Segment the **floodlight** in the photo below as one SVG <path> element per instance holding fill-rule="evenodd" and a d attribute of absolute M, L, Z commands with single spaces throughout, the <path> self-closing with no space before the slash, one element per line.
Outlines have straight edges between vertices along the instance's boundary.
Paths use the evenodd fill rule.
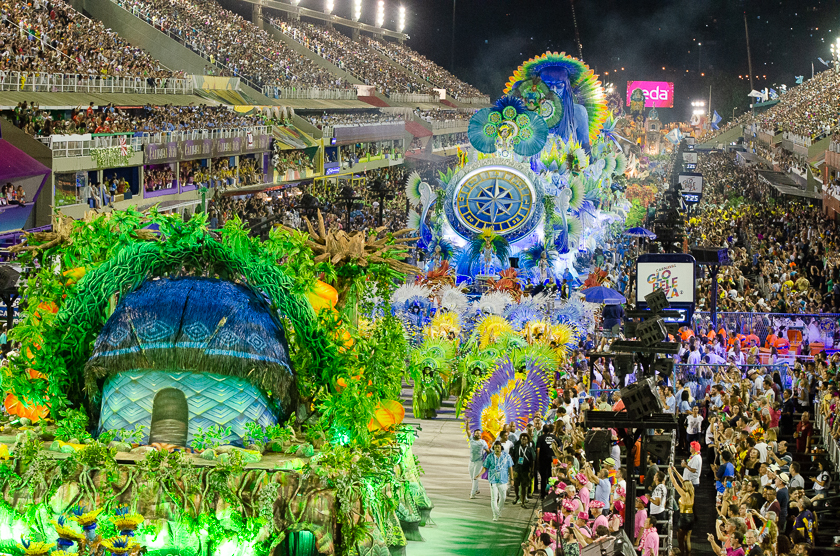
<path fill-rule="evenodd" d="M 398 29 L 399 32 L 403 32 L 405 28 L 406 11 L 405 6 L 400 6 L 399 10 Z"/>
<path fill-rule="evenodd" d="M 382 28 L 384 24 L 385 16 L 384 11 L 385 9 L 384 0 L 379 0 L 377 5 L 376 22 L 376 28 Z"/>
<path fill-rule="evenodd" d="M 327 14 L 331 14 L 334 8 L 334 0 L 325 0 L 325 13 Z"/>
<path fill-rule="evenodd" d="M 353 5 L 353 18 L 352 16 L 353 21 L 359 21 L 361 15 L 362 7 L 362 0 L 354 0 Z"/>

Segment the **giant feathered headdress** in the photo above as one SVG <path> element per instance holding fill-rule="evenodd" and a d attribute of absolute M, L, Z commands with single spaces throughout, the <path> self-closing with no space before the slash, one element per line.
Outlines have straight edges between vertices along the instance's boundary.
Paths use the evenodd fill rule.
<path fill-rule="evenodd" d="M 466 406 L 465 415 L 465 426 L 467 431 L 480 429 L 495 439 L 506 423 L 514 422 L 523 428 L 534 415 L 542 415 L 549 405 L 549 387 L 544 370 L 531 360 L 517 361 L 517 368 L 508 356 L 498 363 L 492 374 L 473 394 Z M 521 366 L 525 367 L 524 375 L 516 373 Z"/>
<path fill-rule="evenodd" d="M 547 121 L 557 122 L 551 126 L 551 131 L 557 133 L 561 127 L 569 129 L 573 112 L 573 103 L 580 104 L 586 108 L 589 119 L 589 133 L 590 143 L 594 142 L 609 114 L 604 90 L 593 71 L 583 62 L 565 53 L 547 52 L 525 62 L 515 70 L 505 87 L 504 93 L 521 98 L 529 108 L 539 112 Z M 566 138 L 573 137 L 573 134 L 567 133 Z"/>

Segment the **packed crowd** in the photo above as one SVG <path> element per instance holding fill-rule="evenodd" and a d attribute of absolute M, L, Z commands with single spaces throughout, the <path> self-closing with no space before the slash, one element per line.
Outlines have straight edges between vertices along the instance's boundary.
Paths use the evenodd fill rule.
<path fill-rule="evenodd" d="M 5 0 L 0 5 L 0 78 L 5 79 L 8 71 L 74 74 L 92 77 L 128 76 L 146 79 L 173 77 L 173 73 L 152 58 L 143 50 L 131 45 L 109 30 L 100 22 L 89 19 L 61 0 L 33 0 L 29 2 L 16 2 Z"/>
<path fill-rule="evenodd" d="M 729 247 L 732 266 L 723 269 L 719 277 L 718 311 L 751 311 L 785 313 L 801 313 L 838 312 L 840 308 L 840 233 L 835 223 L 825 218 L 819 207 L 796 204 L 777 206 L 768 202 L 769 187 L 760 180 L 754 170 L 737 166 L 729 155 L 715 153 L 702 156 L 699 167 L 706 181 L 700 215 L 690 219 L 687 229 L 692 245 Z M 707 278 L 698 283 L 698 306 L 707 310 L 711 305 L 711 280 Z"/>
<path fill-rule="evenodd" d="M 433 136 L 433 150 L 443 149 L 455 146 L 460 146 L 469 145 L 470 141 L 467 132 L 459 132 L 457 133 L 453 133 L 437 135 Z"/>
<path fill-rule="evenodd" d="M 315 166 L 314 159 L 303 150 L 281 150 L 278 143 L 275 141 L 275 152 L 273 158 L 273 165 L 280 173 L 284 173 L 290 170 L 295 170 L 299 171 L 306 170 L 315 171 Z"/>
<path fill-rule="evenodd" d="M 457 121 L 468 122 L 475 113 L 474 111 L 446 110 L 442 109 L 430 109 L 424 110 L 417 108 L 415 110 L 415 114 L 422 119 L 428 122 L 438 122 Z"/>
<path fill-rule="evenodd" d="M 375 111 L 359 111 L 347 112 L 325 111 L 320 114 L 311 114 L 304 116 L 305 119 L 320 129 L 324 127 L 359 126 L 397 122 L 406 120 L 404 116 L 398 113 L 390 113 Z"/>
<path fill-rule="evenodd" d="M 216 194 L 208 207 L 208 215 L 212 227 L 224 225 L 227 220 L 236 216 L 253 224 L 278 216 L 284 225 L 306 231 L 305 218 L 313 219 L 315 215 L 314 206 L 320 209 L 327 229 L 346 229 L 347 219 L 346 206 L 334 203 L 335 199 L 325 198 L 318 199 L 299 190 L 268 193 L 262 192 L 247 196 L 227 197 Z M 378 227 L 379 197 L 370 191 L 370 185 L 378 180 L 394 194 L 393 198 L 384 200 L 383 213 L 383 223 L 391 232 L 406 228 L 406 200 L 403 186 L 407 172 L 402 166 L 367 171 L 362 175 L 367 185 L 354 192 L 361 198 L 350 214 L 350 231 L 367 230 Z"/>
<path fill-rule="evenodd" d="M 258 87 L 266 85 L 332 88 L 349 86 L 344 80 L 319 67 L 306 57 L 295 52 L 249 21 L 225 9 L 213 0 L 120 0 L 119 4 L 132 13 L 185 45 L 215 65 L 225 68 L 229 75 L 242 77 Z"/>
<path fill-rule="evenodd" d="M 356 41 L 334 29 L 329 29 L 323 26 L 299 21 L 288 21 L 280 19 L 271 19 L 270 23 L 281 31 L 321 57 L 327 60 L 339 68 L 350 73 L 366 85 L 373 86 L 380 92 L 389 95 L 393 92 L 402 93 L 414 93 L 433 94 L 433 88 L 426 82 L 412 75 L 401 71 L 379 58 L 376 51 L 364 42 Z"/>
<path fill-rule="evenodd" d="M 404 68 L 427 81 L 434 87 L 446 89 L 448 94 L 455 98 L 466 97 L 479 97 L 484 95 L 474 87 L 460 80 L 448 71 L 416 52 L 402 44 L 366 37 L 362 37 L 363 42 L 398 63 Z"/>
<path fill-rule="evenodd" d="M 342 164 L 345 168 L 350 168 L 370 157 L 375 157 L 381 155 L 396 158 L 402 157 L 402 149 L 393 142 L 367 142 L 340 146 L 340 153 Z"/>
<path fill-rule="evenodd" d="M 840 73 L 831 70 L 820 73 L 800 85 L 790 88 L 787 93 L 783 94 L 777 104 L 756 118 L 756 122 L 761 129 L 776 133 L 786 131 L 811 139 L 818 139 L 832 133 L 840 121 Z"/>
<path fill-rule="evenodd" d="M 492 520 L 500 521 L 508 495 L 525 508 L 532 499 L 544 509 L 523 546 L 526 554 L 579 556 L 582 548 L 603 542 L 623 527 L 628 504 L 635 508 L 631 540 L 641 556 L 657 556 L 668 538 L 668 523 L 675 539 L 672 555 L 689 556 L 698 543 L 706 541 L 718 556 L 757 556 L 762 554 L 806 556 L 819 542 L 817 513 L 827 508 L 833 471 L 818 441 L 812 417 L 815 408 L 825 417 L 832 434 L 839 433 L 840 420 L 834 419 L 840 400 L 836 379 L 840 368 L 840 354 L 827 358 L 823 352 L 805 369 L 794 369 L 789 377 L 758 367 L 723 366 L 700 382 L 690 373 L 686 379 L 659 376 L 657 393 L 664 412 L 673 414 L 678 424 L 676 454 L 673 462 L 642 453 L 642 439 L 635 443 L 634 461 L 628 457 L 629 448 L 612 428 L 609 450 L 598 455 L 585 450 L 588 429 L 583 425 L 582 411 L 622 411 L 625 407 L 619 392 L 610 390 L 591 396 L 584 385 L 590 372 L 584 352 L 593 345 L 589 337 L 555 375 L 554 383 L 557 393 L 548 411 L 525 424 L 510 423 L 490 443 L 480 429 L 471 432 L 469 473 L 472 499 L 479 496 L 482 478 L 489 480 Z M 602 358 L 595 362 L 593 388 L 616 388 L 624 383 L 610 363 Z M 643 478 L 635 500 L 627 499 L 628 464 Z M 703 511 L 714 504 L 717 518 L 712 526 Z"/>
<path fill-rule="evenodd" d="M 238 114 L 226 106 L 193 105 L 183 106 L 168 105 L 158 106 L 147 105 L 142 108 L 118 108 L 111 104 L 96 107 L 92 101 L 87 108 L 77 107 L 70 110 L 43 110 L 38 105 L 25 101 L 15 106 L 8 118 L 17 126 L 33 136 L 40 136 L 94 133 L 133 133 L 137 135 L 148 133 L 245 128 L 265 125 L 263 117 Z"/>

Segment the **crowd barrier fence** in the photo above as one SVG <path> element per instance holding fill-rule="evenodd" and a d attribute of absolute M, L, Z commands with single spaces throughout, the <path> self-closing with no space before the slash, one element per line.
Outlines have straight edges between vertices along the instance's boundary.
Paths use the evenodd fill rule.
<path fill-rule="evenodd" d="M 186 95 L 193 94 L 193 81 L 189 78 L 156 78 L 109 76 L 91 76 L 79 74 L 58 74 L 11 71 L 0 71 L 0 91 L 11 92 L 88 93 L 122 93 L 145 94 L 177 94 Z"/>

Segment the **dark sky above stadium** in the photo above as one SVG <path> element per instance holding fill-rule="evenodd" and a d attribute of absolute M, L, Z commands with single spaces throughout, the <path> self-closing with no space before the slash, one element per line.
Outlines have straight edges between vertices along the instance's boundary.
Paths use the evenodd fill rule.
<path fill-rule="evenodd" d="M 795 74 L 810 77 L 812 61 L 817 72 L 827 69 L 818 59 L 831 60 L 829 45 L 840 36 L 840 2 L 807 0 L 764 0 L 757 2 L 744 2 L 740 0 L 576 0 L 575 6 L 585 60 L 604 78 L 621 84 L 631 79 L 676 81 L 675 97 L 708 96 L 708 80 L 725 75 L 737 79 L 740 74 L 748 93 L 746 44 L 744 30 L 744 10 L 748 17 L 755 87 L 759 89 L 783 83 L 793 86 Z M 577 54 L 570 0 L 457 0 L 456 23 L 456 74 L 492 95 L 498 93 L 508 75 L 521 61 L 548 49 Z M 407 32 L 411 37 L 409 45 L 449 69 L 452 22 L 452 0 L 404 0 L 408 13 Z"/>

